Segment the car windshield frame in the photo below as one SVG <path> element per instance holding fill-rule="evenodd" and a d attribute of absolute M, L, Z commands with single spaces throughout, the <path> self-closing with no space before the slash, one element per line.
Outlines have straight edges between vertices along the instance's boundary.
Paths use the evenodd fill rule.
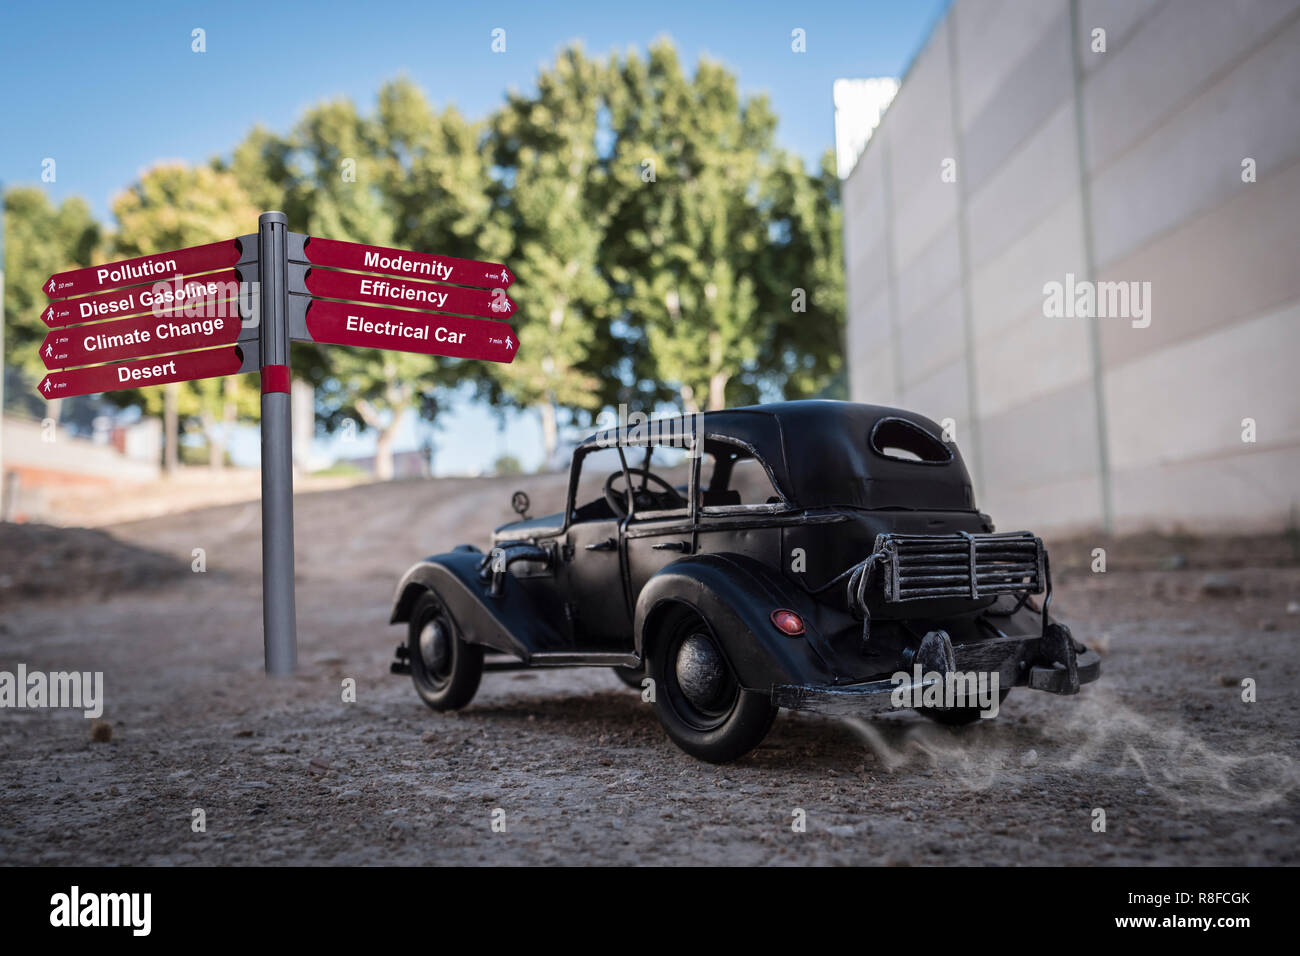
<path fill-rule="evenodd" d="M 633 502 L 631 491 L 631 477 L 623 444 L 608 445 L 590 444 L 575 449 L 571 463 L 563 525 L 560 532 L 567 530 L 575 521 L 578 505 L 576 499 L 579 481 L 584 461 L 589 454 L 611 447 L 616 449 L 620 459 L 628 501 L 629 513 Z M 614 515 L 615 519 L 621 521 L 623 516 Z"/>

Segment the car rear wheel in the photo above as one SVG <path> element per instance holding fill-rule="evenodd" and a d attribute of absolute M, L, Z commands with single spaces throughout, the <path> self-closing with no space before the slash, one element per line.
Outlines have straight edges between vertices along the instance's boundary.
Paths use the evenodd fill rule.
<path fill-rule="evenodd" d="M 453 622 L 435 595 L 427 592 L 417 601 L 410 617 L 408 642 L 410 669 L 417 693 L 428 706 L 439 711 L 459 709 L 468 705 L 477 691 L 483 671 L 483 646 L 465 643 L 459 636 Z"/>
<path fill-rule="evenodd" d="M 737 760 L 755 748 L 766 737 L 778 711 L 766 695 L 742 688 L 709 624 L 690 607 L 671 611 L 656 631 L 649 657 L 649 676 L 654 680 L 656 712 L 668 736 L 686 753 L 714 764 Z"/>

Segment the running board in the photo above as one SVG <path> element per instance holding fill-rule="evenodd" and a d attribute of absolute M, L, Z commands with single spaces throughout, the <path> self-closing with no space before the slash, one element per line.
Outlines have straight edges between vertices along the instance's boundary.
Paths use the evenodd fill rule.
<path fill-rule="evenodd" d="M 484 671 L 493 672 L 524 670 L 533 667 L 619 667 L 638 670 L 643 666 L 639 656 L 633 653 L 603 652 L 547 651 L 533 654 L 526 662 L 508 654 L 489 651 L 484 661 Z M 390 672 L 396 674 L 410 674 L 409 649 L 406 644 L 399 644 L 396 649 L 396 658 L 390 666 Z"/>
<path fill-rule="evenodd" d="M 557 651 L 543 651 L 532 654 L 526 662 L 527 666 L 536 667 L 620 667 L 638 670 L 642 665 L 641 657 L 634 653 Z"/>

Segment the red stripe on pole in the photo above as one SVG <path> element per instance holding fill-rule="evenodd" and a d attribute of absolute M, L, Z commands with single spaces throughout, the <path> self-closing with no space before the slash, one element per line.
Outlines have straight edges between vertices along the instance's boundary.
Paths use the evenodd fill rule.
<path fill-rule="evenodd" d="M 261 367 L 261 394 L 278 393 L 289 393 L 291 389 L 291 377 L 289 365 L 266 365 Z"/>

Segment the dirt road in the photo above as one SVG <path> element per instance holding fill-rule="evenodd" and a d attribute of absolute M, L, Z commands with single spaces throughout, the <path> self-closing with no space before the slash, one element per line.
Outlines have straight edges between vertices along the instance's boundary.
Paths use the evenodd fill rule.
<path fill-rule="evenodd" d="M 110 741 L 92 741 L 91 721 L 71 711 L 0 710 L 0 863 L 307 864 L 353 863 L 1104 864 L 1300 864 L 1300 664 L 1300 604 L 1300 570 L 1278 542 L 1265 560 L 1202 545 L 1190 559 L 1147 553 L 1130 561 L 1112 545 L 1107 574 L 1057 559 L 1057 609 L 1082 639 L 1103 649 L 1103 679 L 1072 700 L 1014 690 L 998 718 L 955 733 L 907 713 L 856 723 L 782 714 L 765 744 L 742 763 L 720 768 L 695 762 L 666 741 L 651 708 L 606 670 L 488 674 L 472 707 L 457 715 L 434 715 L 387 666 L 403 633 L 385 624 L 395 578 L 416 557 L 482 536 L 508 516 L 509 493 L 519 480 L 469 479 L 359 486 L 297 497 L 299 677 L 273 682 L 262 676 L 257 504 L 237 504 L 110 527 L 116 540 L 174 557 L 176 567 L 132 575 L 76 564 L 58 592 L 27 599 L 10 590 L 0 620 L 0 670 L 103 670 Z M 537 510 L 557 506 L 563 479 L 529 479 Z M 41 547 L 3 551 L 7 576 Z M 1257 681 L 1258 702 L 1242 702 L 1241 678 Z M 342 701 L 346 678 L 356 680 L 356 703 Z M 202 548 L 206 571 L 191 572 L 195 548 Z M 798 809 L 806 812 L 806 833 L 791 830 Z M 100 561 L 134 561 L 126 547 Z M 1105 832 L 1093 831 L 1096 809 L 1105 810 Z"/>

